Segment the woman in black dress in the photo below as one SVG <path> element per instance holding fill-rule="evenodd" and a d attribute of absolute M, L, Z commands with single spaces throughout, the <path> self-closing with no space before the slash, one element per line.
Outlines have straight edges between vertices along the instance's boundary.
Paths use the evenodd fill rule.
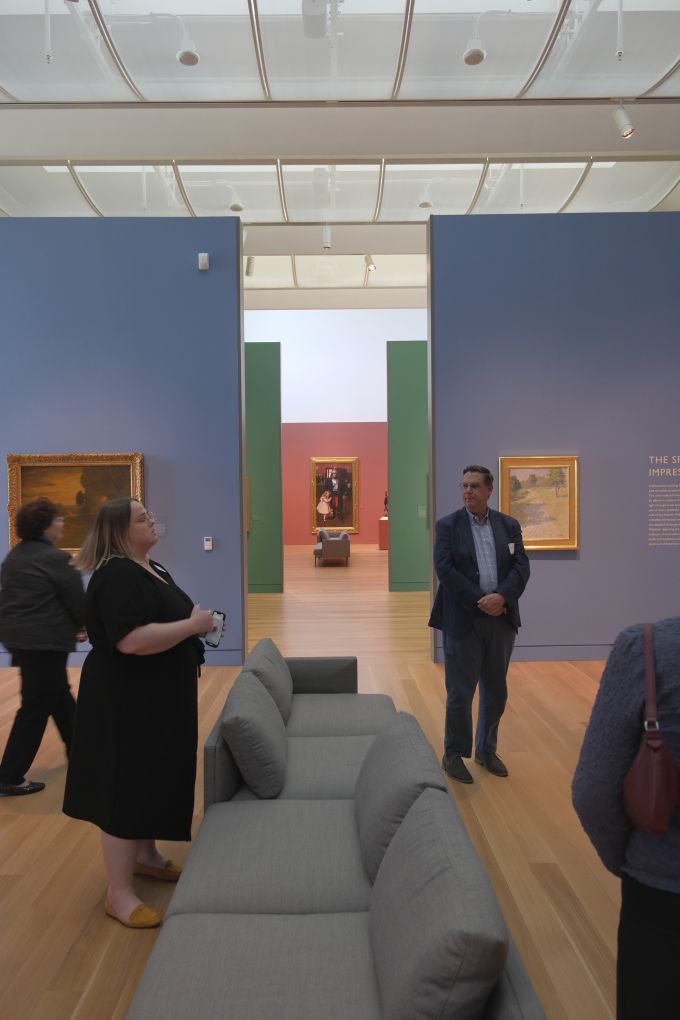
<path fill-rule="evenodd" d="M 198 637 L 212 628 L 212 613 L 201 609 L 176 585 L 168 572 L 147 555 L 158 539 L 153 516 L 138 500 L 126 498 L 109 501 L 101 507 L 91 531 L 75 561 L 81 570 L 95 570 L 86 592 L 85 623 L 92 646 L 82 669 L 73 745 L 67 775 L 64 810 L 69 816 L 93 822 L 102 830 L 102 848 L 109 881 L 105 903 L 106 913 L 130 927 L 153 927 L 161 922 L 157 912 L 140 901 L 132 886 L 134 873 L 176 882 L 181 870 L 160 855 L 154 840 L 189 840 L 191 836 L 197 743 L 197 673 L 204 654 Z"/>

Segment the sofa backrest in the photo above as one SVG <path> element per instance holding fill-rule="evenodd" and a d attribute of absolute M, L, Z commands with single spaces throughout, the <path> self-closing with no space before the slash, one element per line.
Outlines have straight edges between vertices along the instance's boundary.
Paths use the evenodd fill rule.
<path fill-rule="evenodd" d="M 400 712 L 378 732 L 362 763 L 356 783 L 354 804 L 364 867 L 370 880 L 374 881 L 386 850 L 394 834 L 414 802 L 425 789 L 432 787 L 442 791 L 448 790 L 432 749 L 415 717 L 408 713 Z"/>
<path fill-rule="evenodd" d="M 504 968 L 508 949 L 507 931 L 491 885 L 449 793 L 428 788 L 415 801 L 391 841 L 380 866 L 370 897 L 370 933 L 383 1016 L 396 1020 L 436 1017 L 440 1020 L 479 1017 Z"/>

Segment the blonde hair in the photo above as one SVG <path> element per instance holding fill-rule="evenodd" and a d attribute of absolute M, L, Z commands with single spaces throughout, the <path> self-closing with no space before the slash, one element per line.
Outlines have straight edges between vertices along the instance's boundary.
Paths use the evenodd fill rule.
<path fill-rule="evenodd" d="M 128 535 L 131 516 L 131 506 L 133 502 L 138 502 L 133 496 L 109 500 L 100 507 L 92 527 L 79 551 L 74 558 L 75 565 L 82 571 L 93 571 L 112 558 L 123 558 L 136 559 L 129 541 Z"/>

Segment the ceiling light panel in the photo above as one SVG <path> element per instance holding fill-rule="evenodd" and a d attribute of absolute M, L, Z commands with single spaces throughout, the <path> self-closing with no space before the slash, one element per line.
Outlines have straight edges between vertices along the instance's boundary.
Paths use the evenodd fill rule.
<path fill-rule="evenodd" d="M 231 165 L 198 165 L 180 164 L 179 171 L 190 202 L 196 214 L 202 216 L 239 216 L 245 223 L 268 222 L 283 222 L 283 215 L 280 203 L 276 167 L 272 165 L 237 166 Z"/>
<path fill-rule="evenodd" d="M 559 8 L 559 0 L 511 0 L 500 5 L 503 9 L 488 9 L 486 4 L 467 0 L 462 4 L 453 4 L 444 0 L 416 0 L 404 76 L 399 95 L 399 99 L 439 99 L 510 98 L 516 95 L 529 77 L 548 39 Z M 483 52 L 483 59 L 475 64 L 467 64 L 463 55 Z"/>
<path fill-rule="evenodd" d="M 557 213 L 564 204 L 578 183 L 586 166 L 585 162 L 568 163 L 502 163 L 491 164 L 472 213 Z"/>
<path fill-rule="evenodd" d="M 28 102 L 131 101 L 134 97 L 115 65 L 100 35 L 87 3 L 51 3 L 47 19 L 44 0 L 0 0 L 0 85 L 19 100 Z"/>
<path fill-rule="evenodd" d="M 344 255 L 320 254 L 318 255 L 298 255 L 295 260 L 298 284 L 300 288 L 334 288 L 363 287 L 366 268 L 363 254 Z"/>
<path fill-rule="evenodd" d="M 639 96 L 664 75 L 677 60 L 680 36 L 680 0 L 625 0 L 620 22 L 617 0 L 604 0 L 600 4 L 585 0 L 576 0 L 570 7 L 549 59 L 528 94 L 532 98 Z M 679 78 L 672 85 L 677 90 L 666 95 L 678 95 Z M 617 53 L 619 37 L 621 41 L 621 57 Z"/>
<path fill-rule="evenodd" d="M 287 255 L 267 256 L 258 255 L 254 258 L 253 273 L 249 276 L 245 276 L 246 264 L 246 257 L 243 258 L 244 285 L 246 290 L 259 289 L 289 289 L 294 287 L 294 282 L 291 257 Z"/>
<path fill-rule="evenodd" d="M 680 162 L 662 161 L 631 161 L 629 162 L 603 163 L 595 162 L 584 184 L 565 211 L 570 213 L 605 212 L 642 212 L 650 210 L 663 199 L 680 179 Z"/>
<path fill-rule="evenodd" d="M 59 167 L 60 172 L 51 172 L 54 168 L 38 166 L 0 166 L 0 206 L 8 215 L 25 217 L 42 216 L 64 216 L 83 217 L 96 215 L 82 196 L 67 167 Z"/>
<path fill-rule="evenodd" d="M 263 98 L 246 0 L 164 0 L 162 10 L 137 0 L 99 0 L 99 5 L 115 47 L 132 78 L 147 100 L 155 101 L 259 101 Z"/>
<path fill-rule="evenodd" d="M 86 190 L 100 211 L 107 216 L 184 216 L 190 215 L 180 192 L 172 167 L 167 165 L 125 166 L 92 166 L 76 165 L 74 169 Z"/>
<path fill-rule="evenodd" d="M 381 254 L 378 260 L 376 272 L 369 274 L 367 286 L 371 288 L 400 287 L 427 287 L 427 256 L 423 254 Z"/>
<path fill-rule="evenodd" d="M 416 165 L 388 164 L 385 169 L 384 189 L 379 218 L 380 222 L 387 221 L 426 221 L 432 214 L 462 214 L 466 212 L 474 196 L 484 165 L 480 162 L 469 164 L 420 164 Z"/>
<path fill-rule="evenodd" d="M 277 100 L 372 100 L 390 98 L 398 62 L 405 12 L 405 0 L 303 0 L 258 0 L 259 19 L 265 61 L 272 97 Z"/>
<path fill-rule="evenodd" d="M 371 220 L 375 207 L 379 185 L 380 167 L 376 164 L 322 165 L 283 165 L 282 170 L 288 212 L 290 221 L 337 222 L 358 220 L 363 221 Z"/>

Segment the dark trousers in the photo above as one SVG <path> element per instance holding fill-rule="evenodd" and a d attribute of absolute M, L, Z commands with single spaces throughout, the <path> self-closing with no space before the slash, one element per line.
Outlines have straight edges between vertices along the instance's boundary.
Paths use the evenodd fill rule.
<path fill-rule="evenodd" d="M 478 682 L 480 687 L 478 719 L 475 741 L 477 753 L 492 753 L 496 751 L 498 727 L 507 701 L 507 672 L 515 640 L 515 632 L 505 616 L 492 617 L 477 611 L 471 632 L 460 638 L 454 638 L 444 633 L 445 677 L 447 694 L 444 748 L 446 756 L 470 757 L 472 753 L 472 704 Z"/>
<path fill-rule="evenodd" d="M 69 754 L 72 739 L 76 704 L 69 687 L 66 669 L 68 652 L 50 651 L 12 650 L 12 665 L 21 670 L 21 705 L 14 721 L 0 766 L 0 782 L 13 785 L 21 784 L 39 749 L 49 717 L 52 716 Z"/>
<path fill-rule="evenodd" d="M 646 886 L 624 874 L 622 881 L 622 901 L 618 937 L 617 976 L 617 1020 L 677 1020 L 680 1015 L 680 894 Z"/>

